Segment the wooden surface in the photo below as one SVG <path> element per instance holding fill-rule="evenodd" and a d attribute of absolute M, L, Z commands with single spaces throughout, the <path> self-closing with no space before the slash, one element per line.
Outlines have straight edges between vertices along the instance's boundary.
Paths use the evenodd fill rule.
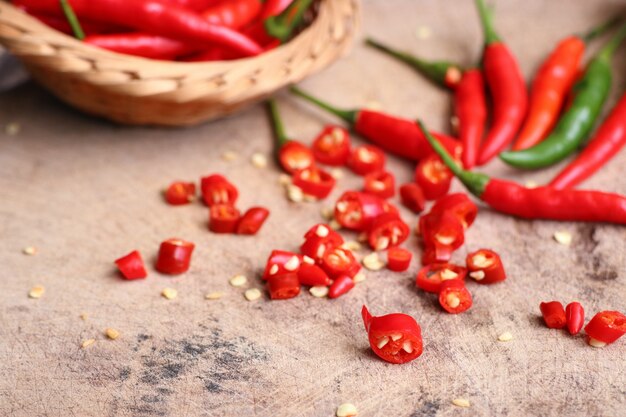
<path fill-rule="evenodd" d="M 296 249 L 306 228 L 320 220 L 319 209 L 337 197 L 341 189 L 360 186 L 360 179 L 348 173 L 327 203 L 294 205 L 284 199 L 274 164 L 261 171 L 248 162 L 254 152 L 272 153 L 265 111 L 259 106 L 231 119 L 192 129 L 164 130 L 119 127 L 73 112 L 35 86 L 28 85 L 0 95 L 0 336 L 0 416 L 332 416 L 340 402 L 354 402 L 362 416 L 550 415 L 561 416 L 623 416 L 626 405 L 625 340 L 601 350 L 586 346 L 584 338 L 545 328 L 537 315 L 540 300 L 581 301 L 589 315 L 604 309 L 626 310 L 626 228 L 607 225 L 519 221 L 483 209 L 455 259 L 460 262 L 468 251 L 487 246 L 500 252 L 510 275 L 505 284 L 489 287 L 471 286 L 475 306 L 465 314 L 453 316 L 441 312 L 434 297 L 414 289 L 416 261 L 407 273 L 373 272 L 347 296 L 334 301 L 316 299 L 306 293 L 291 301 L 245 301 L 242 290 L 229 287 L 228 278 L 241 272 L 249 277 L 249 287 L 262 287 L 258 274 L 271 248 Z M 434 128 L 447 129 L 449 98 L 404 67 L 359 45 L 348 57 L 302 86 L 346 107 L 375 102 L 398 114 L 423 117 Z M 478 57 L 481 37 L 470 1 L 365 1 L 364 32 L 434 58 L 456 58 L 469 65 Z M 497 27 L 516 53 L 527 78 L 559 38 L 584 29 L 624 10 L 623 1 L 552 0 L 498 1 Z M 241 188 L 241 208 L 260 203 L 272 208 L 272 215 L 259 237 L 215 236 L 206 230 L 207 210 L 201 204 L 173 208 L 164 204 L 158 191 L 173 179 L 194 179 L 211 172 L 222 172 Z M 383 363 L 372 354 L 358 313 L 365 302 L 375 315 L 399 311 L 415 316 L 424 329 L 424 354 L 410 365 L 398 366 Z M 190 272 L 175 279 L 157 274 L 151 267 L 160 240 L 176 235 L 198 243 Z M 330 119 L 290 96 L 281 95 L 280 102 L 289 133 L 308 142 Z M 147 281 L 122 282 L 111 261 L 134 248 L 141 250 L 151 266 Z M 625 152 L 584 185 L 626 193 Z M 526 181 L 546 181 L 559 167 L 535 173 L 517 173 L 495 162 L 486 172 Z M 622 48 L 615 59 L 612 105 L 625 86 L 626 48 Z M 390 167 L 401 182 L 411 178 L 412 166 L 390 157 Z M 551 237 L 556 230 L 568 230 L 574 235 L 571 247 L 559 245 Z M 45 296 L 37 300 L 26 297 L 30 287 L 45 285 Z M 178 289 L 178 298 L 168 301 L 159 295 L 165 286 Z M 120 338 L 111 342 L 102 334 L 107 326 L 120 330 Z M 471 410 L 455 407 L 450 400 L 461 397 L 471 400 Z M 3 128 L 14 121 L 22 126 L 18 135 L 8 136 Z M 219 157 L 225 150 L 239 153 L 236 162 L 225 162 Z M 223 290 L 225 297 L 217 301 L 204 300 L 205 293 Z M 420 40 L 414 35 L 420 26 L 430 29 L 430 38 Z M 503 344 L 496 337 L 508 330 L 515 339 Z M 37 256 L 24 256 L 22 247 L 37 246 Z M 419 246 L 413 237 L 407 244 L 419 256 Z M 79 345 L 92 337 L 97 342 L 83 350 Z M 403 213 L 413 226 L 417 217 Z"/>

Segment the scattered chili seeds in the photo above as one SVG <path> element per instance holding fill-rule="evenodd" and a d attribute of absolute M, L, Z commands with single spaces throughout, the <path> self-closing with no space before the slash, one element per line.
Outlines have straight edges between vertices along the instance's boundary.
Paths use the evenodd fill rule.
<path fill-rule="evenodd" d="M 240 287 L 244 286 L 247 282 L 247 278 L 243 275 L 236 275 L 229 279 L 229 281 L 230 285 L 234 287 Z"/>
<path fill-rule="evenodd" d="M 553 236 L 556 241 L 560 244 L 567 246 L 571 244 L 573 238 L 571 233 L 567 231 L 556 231 Z"/>
<path fill-rule="evenodd" d="M 385 267 L 385 263 L 379 256 L 377 252 L 372 252 L 364 257 L 362 262 L 365 267 L 369 270 L 374 271 L 379 271 Z"/>
<path fill-rule="evenodd" d="M 350 403 L 345 403 L 340 405 L 337 409 L 336 414 L 337 417 L 352 417 L 357 416 L 358 412 L 357 407 Z"/>
<path fill-rule="evenodd" d="M 464 398 L 457 398 L 452 400 L 452 403 L 456 406 L 466 408 L 471 406 L 470 401 Z"/>
<path fill-rule="evenodd" d="M 38 251 L 37 248 L 33 247 L 34 246 L 31 246 L 23 248 L 22 252 L 26 255 L 32 256 L 36 254 L 37 254 Z"/>
<path fill-rule="evenodd" d="M 254 153 L 251 157 L 251 164 L 257 168 L 266 168 L 268 164 L 267 158 L 264 154 L 260 153 Z"/>
<path fill-rule="evenodd" d="M 169 300 L 173 299 L 177 297 L 177 290 L 173 288 L 166 288 L 161 291 L 162 296 Z"/>
<path fill-rule="evenodd" d="M 224 293 L 218 292 L 212 292 L 205 295 L 205 299 L 210 300 L 216 300 L 222 298 L 223 294 Z"/>
<path fill-rule="evenodd" d="M 95 343 L 95 339 L 87 339 L 82 342 L 81 347 L 82 348 L 84 349 Z"/>
<path fill-rule="evenodd" d="M 225 151 L 222 155 L 222 159 L 229 162 L 234 160 L 237 159 L 238 154 L 232 151 Z"/>
<path fill-rule="evenodd" d="M 110 339 L 112 340 L 116 340 L 120 335 L 119 331 L 115 329 L 111 328 L 107 328 L 105 331 L 106 336 Z"/>
<path fill-rule="evenodd" d="M 507 342 L 513 340 L 513 335 L 509 332 L 503 332 L 498 338 L 499 341 L 503 342 Z"/>
<path fill-rule="evenodd" d="M 245 291 L 244 296 L 248 301 L 254 301 L 260 298 L 262 295 L 261 291 L 257 288 L 252 288 Z"/>
<path fill-rule="evenodd" d="M 40 285 L 39 285 L 32 287 L 28 294 L 29 297 L 34 299 L 38 299 L 42 297 L 45 291 L 44 287 Z"/>
<path fill-rule="evenodd" d="M 323 298 L 327 296 L 329 291 L 329 288 L 325 286 L 314 286 L 309 289 L 309 291 L 314 297 L 319 298 Z"/>

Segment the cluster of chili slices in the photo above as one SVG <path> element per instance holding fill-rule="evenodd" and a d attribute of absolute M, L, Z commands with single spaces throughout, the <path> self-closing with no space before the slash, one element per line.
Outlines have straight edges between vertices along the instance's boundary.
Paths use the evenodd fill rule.
<path fill-rule="evenodd" d="M 618 311 L 601 311 L 594 316 L 584 328 L 588 344 L 594 347 L 603 347 L 616 341 L 626 333 L 626 316 Z M 557 301 L 541 302 L 540 309 L 544 322 L 548 328 L 555 329 L 562 329 L 566 327 L 571 335 L 575 335 L 579 333 L 583 327 L 585 319 L 584 310 L 582 306 L 579 302 L 571 302 L 564 308 L 561 302 Z"/>

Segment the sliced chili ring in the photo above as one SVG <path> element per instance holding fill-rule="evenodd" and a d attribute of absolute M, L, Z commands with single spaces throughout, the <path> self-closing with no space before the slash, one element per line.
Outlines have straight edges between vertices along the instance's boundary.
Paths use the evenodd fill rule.
<path fill-rule="evenodd" d="M 385 250 L 391 247 L 397 246 L 404 242 L 408 237 L 410 233 L 410 229 L 406 223 L 396 214 L 390 213 L 384 213 L 377 217 L 373 222 L 368 233 L 368 242 L 371 248 L 375 250 Z"/>
<path fill-rule="evenodd" d="M 384 152 L 379 148 L 373 145 L 361 145 L 354 148 L 348 163 L 352 171 L 358 175 L 364 175 L 383 170 L 386 160 Z"/>
<path fill-rule="evenodd" d="M 189 269 L 192 255 L 195 245 L 191 242 L 185 241 L 178 238 L 171 238 L 161 243 L 155 267 L 160 272 L 166 274 L 175 275 L 184 273 Z"/>
<path fill-rule="evenodd" d="M 448 281 L 464 281 L 467 273 L 466 269 L 460 266 L 448 263 L 440 263 L 436 264 L 431 264 L 424 267 L 419 271 L 416 277 L 416 286 L 427 292 L 436 293 L 440 292 L 443 284 Z"/>
<path fill-rule="evenodd" d="M 333 166 L 342 166 L 346 164 L 350 156 L 351 145 L 349 133 L 345 128 L 338 126 L 331 125 L 325 127 L 314 141 L 312 146 L 312 150 L 316 161 L 323 164 Z"/>
<path fill-rule="evenodd" d="M 300 267 L 303 258 L 298 254 L 292 252 L 280 250 L 273 250 L 269 256 L 262 276 L 262 280 L 266 280 L 270 277 L 276 275 L 283 275 L 291 272 L 296 273 Z"/>
<path fill-rule="evenodd" d="M 464 230 L 462 225 L 458 218 L 449 212 L 431 212 L 420 217 L 419 226 L 420 233 L 426 246 L 439 245 L 451 247 L 454 250 L 460 247 L 464 242 Z"/>
<path fill-rule="evenodd" d="M 371 194 L 383 199 L 392 198 L 395 194 L 395 178 L 393 174 L 387 171 L 378 171 L 365 175 L 364 180 L 364 187 L 363 191 L 366 193 Z"/>
<path fill-rule="evenodd" d="M 599 342 L 605 344 L 610 344 L 616 341 L 626 333 L 626 316 L 618 311 L 603 311 L 596 314 L 585 327 L 585 331 L 590 339 L 590 342 L 596 346 L 601 346 L 597 343 L 594 344 L 593 341 Z"/>
<path fill-rule="evenodd" d="M 300 292 L 300 284 L 297 273 L 292 272 L 279 274 L 270 276 L 267 281 L 267 285 L 268 291 L 272 300 L 289 299 L 298 296 Z"/>
<path fill-rule="evenodd" d="M 372 195 L 360 192 L 352 191 L 346 191 L 338 200 L 335 206 L 335 218 L 341 226 L 351 230 L 362 231 L 367 231 L 375 218 L 384 213 L 397 213 L 397 209 L 392 205 L 384 200 Z"/>
<path fill-rule="evenodd" d="M 327 172 L 315 166 L 311 166 L 294 172 L 292 180 L 294 185 L 300 188 L 304 194 L 312 196 L 321 199 L 326 198 L 330 193 L 334 187 L 336 182 L 335 178 Z"/>
<path fill-rule="evenodd" d="M 143 260 L 140 253 L 135 250 L 124 256 L 114 261 L 123 277 L 128 280 L 142 279 L 147 277 L 147 272 L 145 268 Z"/>
<path fill-rule="evenodd" d="M 412 257 L 412 253 L 403 248 L 393 247 L 387 251 L 387 268 L 392 271 L 399 272 L 405 271 L 409 268 Z"/>
<path fill-rule="evenodd" d="M 425 207 L 425 198 L 422 190 L 418 184 L 414 183 L 408 183 L 402 185 L 399 190 L 401 199 L 403 205 L 413 212 L 417 214 L 421 213 Z"/>
<path fill-rule="evenodd" d="M 209 220 L 209 230 L 215 233 L 225 234 L 228 233 L 234 233 L 241 216 L 239 210 L 229 204 L 214 204 L 210 207 Z"/>
<path fill-rule="evenodd" d="M 567 326 L 568 330 L 571 335 L 575 335 L 579 333 L 582 328 L 584 324 L 584 310 L 582 306 L 579 302 L 572 302 L 567 305 L 565 310 L 566 314 L 566 318 Z"/>
<path fill-rule="evenodd" d="M 353 278 L 360 270 L 361 266 L 350 250 L 340 247 L 338 247 L 331 250 L 326 251 L 325 255 L 323 256 L 321 266 L 333 280 L 342 275 L 346 275 Z"/>
<path fill-rule="evenodd" d="M 447 194 L 451 185 L 453 174 L 436 154 L 433 154 L 420 161 L 415 170 L 415 181 L 421 188 L 427 200 L 435 200 Z"/>
<path fill-rule="evenodd" d="M 562 304 L 557 301 L 553 301 L 549 302 L 542 302 L 540 305 L 540 309 L 545 323 L 548 328 L 557 329 L 562 329 L 567 323 L 565 311 Z"/>
<path fill-rule="evenodd" d="M 194 200 L 196 195 L 196 185 L 191 182 L 187 182 L 177 181 L 170 184 L 165 192 L 164 197 L 167 203 L 171 205 L 183 205 L 188 204 Z"/>
<path fill-rule="evenodd" d="M 219 174 L 215 174 L 201 178 L 201 191 L 204 202 L 209 206 L 216 204 L 229 204 L 234 206 L 239 194 L 237 188 L 223 176 Z"/>
<path fill-rule="evenodd" d="M 300 248 L 301 253 L 313 259 L 317 262 L 321 262 L 323 257 L 327 250 L 331 250 L 343 244 L 344 241 L 340 234 L 335 231 L 325 224 L 317 224 L 307 231 L 305 235 L 305 239 Z"/>
<path fill-rule="evenodd" d="M 299 142 L 291 140 L 284 144 L 280 149 L 278 154 L 278 158 L 281 166 L 287 173 L 292 174 L 299 170 L 302 170 L 310 167 L 314 165 L 315 159 L 312 151 L 306 146 Z"/>
<path fill-rule="evenodd" d="M 500 256 L 494 251 L 487 249 L 480 249 L 478 251 L 468 254 L 466 259 L 467 267 L 470 277 L 480 284 L 490 284 L 500 282 L 506 280 L 506 275 Z"/>
<path fill-rule="evenodd" d="M 442 283 L 439 295 L 439 303 L 449 314 L 458 314 L 468 310 L 472 306 L 473 302 L 471 294 L 467 289 L 463 280 L 447 280 Z"/>
<path fill-rule="evenodd" d="M 454 194 L 449 194 L 437 200 L 431 209 L 432 213 L 447 211 L 455 215 L 459 220 L 465 229 L 472 225 L 476 218 L 478 210 L 476 204 L 472 202 L 466 194 L 462 193 L 452 193 Z"/>
<path fill-rule="evenodd" d="M 314 264 L 309 263 L 305 260 L 309 257 L 306 257 L 301 264 L 298 270 L 298 277 L 301 284 L 307 286 L 329 286 L 332 282 L 327 273 L 323 269 L 318 266 Z"/>
<path fill-rule="evenodd" d="M 395 313 L 377 317 L 371 315 L 364 305 L 362 311 L 362 316 L 365 328 L 371 348 L 377 356 L 387 362 L 397 364 L 407 363 L 415 359 L 421 355 L 423 351 L 423 344 L 421 332 L 421 328 L 414 318 L 405 314 Z"/>
<path fill-rule="evenodd" d="M 236 229 L 237 234 L 251 235 L 255 235 L 259 231 L 270 214 L 269 210 L 263 207 L 252 207 L 246 211 L 237 224 Z"/>
<path fill-rule="evenodd" d="M 354 281 L 352 277 L 348 275 L 340 275 L 335 279 L 329 288 L 328 297 L 332 299 L 337 298 L 345 294 L 355 287 Z"/>

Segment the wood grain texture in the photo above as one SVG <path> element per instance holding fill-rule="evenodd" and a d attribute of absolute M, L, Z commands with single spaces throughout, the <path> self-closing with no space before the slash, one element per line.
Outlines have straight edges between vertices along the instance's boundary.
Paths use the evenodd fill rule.
<path fill-rule="evenodd" d="M 0 128 L 17 121 L 23 127 L 17 136 L 0 136 L 0 416 L 332 416 L 340 403 L 350 401 L 360 409 L 359 416 L 623 416 L 626 405 L 625 340 L 604 349 L 588 348 L 583 339 L 545 328 L 538 317 L 538 302 L 549 299 L 580 300 L 589 315 L 603 309 L 626 310 L 626 228 L 608 225 L 521 221 L 483 210 L 455 259 L 461 262 L 467 252 L 483 246 L 499 250 L 510 275 L 506 283 L 488 288 L 471 285 L 475 306 L 466 314 L 454 317 L 441 312 L 434 298 L 413 288 L 417 263 L 406 273 L 373 272 L 347 296 L 334 301 L 316 299 L 305 293 L 289 302 L 245 301 L 243 291 L 228 286 L 228 278 L 240 272 L 250 277 L 249 287 L 261 287 L 259 272 L 271 248 L 295 249 L 325 203 L 294 205 L 283 199 L 276 166 L 259 171 L 248 162 L 253 152 L 271 153 L 270 132 L 263 107 L 257 106 L 237 116 L 205 126 L 179 130 L 123 128 L 76 113 L 31 84 L 0 95 Z M 375 101 L 394 113 L 423 118 L 434 128 L 448 129 L 449 97 L 400 65 L 359 45 L 349 56 L 302 86 L 342 105 L 353 106 Z M 481 38 L 471 1 L 370 0 L 364 3 L 365 33 L 434 58 L 455 57 L 468 65 L 479 55 Z M 582 30 L 625 10 L 623 1 L 549 0 L 497 1 L 497 26 L 520 60 L 527 78 L 560 37 Z M 273 213 L 259 237 L 212 236 L 206 229 L 207 210 L 203 206 L 169 207 L 162 202 L 158 191 L 173 179 L 193 179 L 210 172 L 222 172 L 241 188 L 241 207 L 265 203 Z M 365 302 L 374 314 L 401 311 L 415 316 L 424 328 L 424 356 L 409 365 L 395 366 L 378 361 L 370 351 L 358 312 Z M 152 271 L 146 281 L 124 282 L 117 275 L 111 261 L 136 247 L 152 265 L 160 240 L 176 235 L 198 243 L 190 273 L 173 279 Z M 308 142 L 330 119 L 291 96 L 279 96 L 289 133 Z M 583 185 L 626 193 L 625 152 Z M 517 173 L 495 162 L 485 171 L 504 177 L 545 182 L 563 165 L 533 173 Z M 617 53 L 611 106 L 625 87 L 626 47 Z M 402 182 L 412 177 L 411 165 L 390 157 L 390 168 Z M 569 230 L 574 236 L 572 247 L 559 246 L 551 237 L 556 230 Z M 47 288 L 42 299 L 28 299 L 29 289 L 38 283 Z M 360 179 L 347 173 L 339 188 L 360 187 Z M 165 286 L 178 289 L 178 298 L 168 301 L 159 295 Z M 459 409 L 450 403 L 459 396 L 471 400 L 471 409 Z M 430 39 L 417 39 L 413 33 L 422 25 L 432 31 Z M 238 152 L 240 158 L 230 164 L 219 157 L 226 150 Z M 113 342 L 103 335 L 107 326 L 119 330 L 122 336 Z M 217 301 L 204 300 L 204 293 L 223 290 L 225 297 Z M 20 252 L 26 245 L 39 248 L 37 256 L 26 256 Z M 498 334 L 512 332 L 512 342 L 497 342 Z M 86 350 L 79 347 L 83 340 L 96 339 Z M 414 237 L 407 244 L 420 255 Z M 417 218 L 404 212 L 413 225 Z"/>

